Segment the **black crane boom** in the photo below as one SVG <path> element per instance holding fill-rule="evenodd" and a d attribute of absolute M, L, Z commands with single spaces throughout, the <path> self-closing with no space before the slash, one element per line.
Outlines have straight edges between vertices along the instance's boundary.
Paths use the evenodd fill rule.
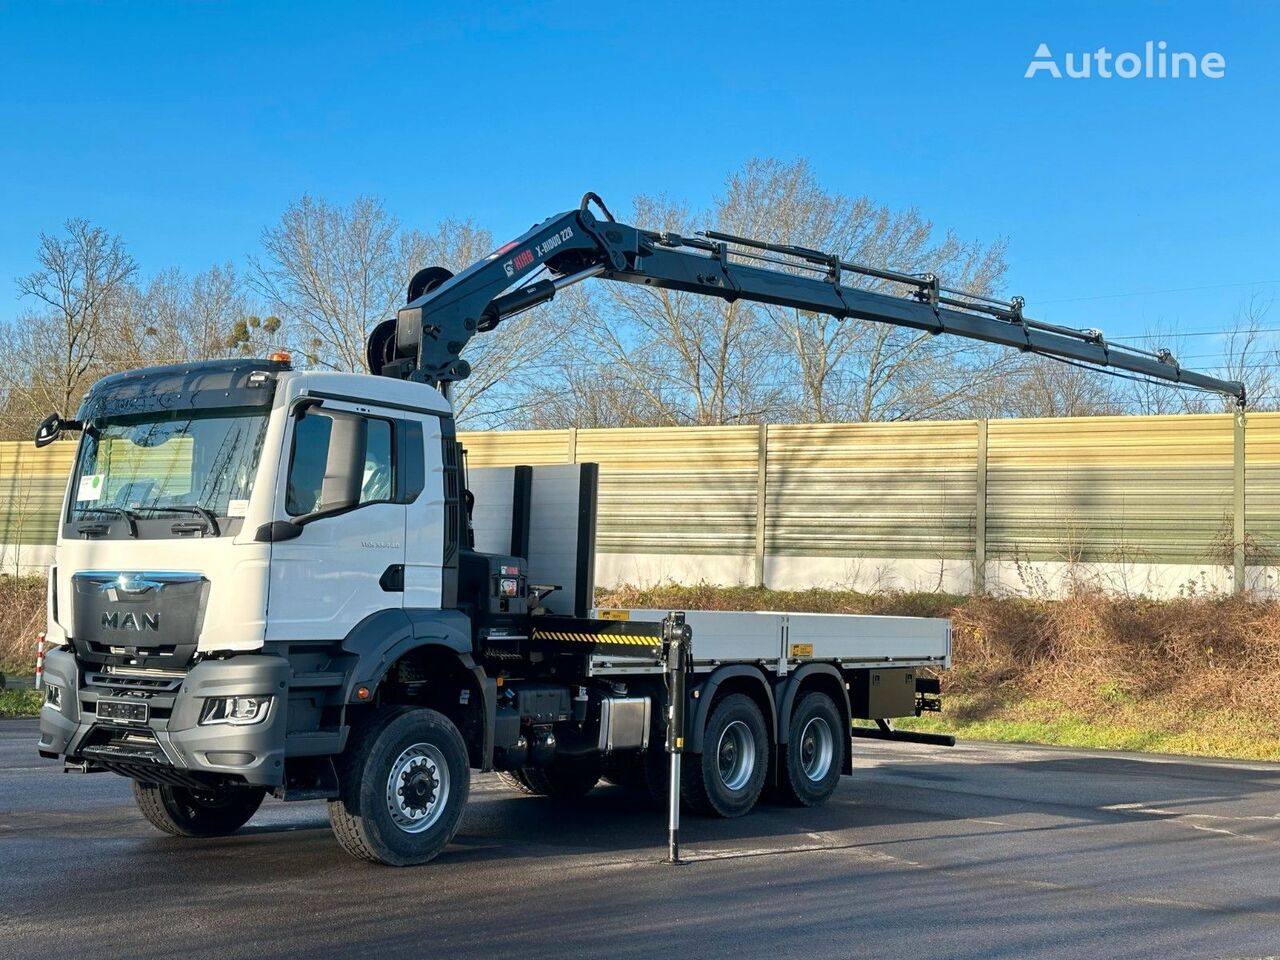
<path fill-rule="evenodd" d="M 596 195 L 587 193 L 578 209 L 554 216 L 455 276 L 438 267 L 420 271 L 410 283 L 408 304 L 371 334 L 367 348 L 371 373 L 432 383 L 440 387 L 467 377 L 471 368 L 460 355 L 473 335 L 495 329 L 505 319 L 549 299 L 566 286 L 592 277 L 720 297 L 727 300 L 742 299 L 847 318 L 855 318 L 1001 345 L 1111 372 L 1142 377 L 1231 397 L 1243 408 L 1246 400 L 1245 384 L 1184 369 L 1168 350 L 1149 351 L 1108 341 L 1098 330 L 1070 328 L 1026 318 L 1021 298 L 1002 300 L 945 287 L 933 274 L 911 274 L 845 261 L 835 255 L 798 246 L 760 241 L 709 230 L 692 237 L 647 231 L 615 221 Z M 864 277 L 899 287 L 900 293 L 864 289 L 845 281 Z M 588 207 L 594 200 L 606 217 L 599 220 Z"/>

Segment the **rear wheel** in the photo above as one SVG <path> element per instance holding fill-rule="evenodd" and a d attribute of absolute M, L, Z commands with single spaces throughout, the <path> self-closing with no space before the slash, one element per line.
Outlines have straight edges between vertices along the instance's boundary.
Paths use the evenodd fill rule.
<path fill-rule="evenodd" d="M 717 703 L 709 716 L 703 736 L 703 753 L 686 755 L 681 780 L 682 795 L 686 804 L 696 812 L 729 818 L 744 815 L 755 805 L 763 789 L 769 758 L 769 739 L 762 711 L 751 698 L 743 694 L 730 694 Z"/>
<path fill-rule="evenodd" d="M 140 810 L 149 822 L 163 832 L 182 837 L 217 837 L 232 834 L 249 821 L 264 799 L 265 788 L 233 787 L 201 789 L 151 783 L 134 780 L 133 785 L 134 798 Z"/>
<path fill-rule="evenodd" d="M 814 691 L 804 695 L 794 708 L 790 722 L 784 771 L 779 786 L 782 799 L 803 806 L 815 806 L 826 803 L 838 785 L 849 740 L 847 729 L 842 723 L 840 713 L 831 697 L 824 693 Z"/>
<path fill-rule="evenodd" d="M 435 710 L 402 707 L 373 722 L 359 734 L 342 758 L 339 774 L 340 798 L 329 802 L 330 821 L 341 847 L 358 859 L 396 866 L 424 863 L 438 855 L 456 834 L 469 792 L 469 760 L 466 746 L 454 723 Z"/>
<path fill-rule="evenodd" d="M 603 768 L 603 777 L 608 783 L 628 789 L 640 791 L 648 790 L 643 754 L 633 752 L 622 754 L 615 754 L 606 759 Z"/>
<path fill-rule="evenodd" d="M 525 777 L 521 769 L 509 771 L 497 771 L 497 777 L 502 784 L 513 791 L 527 795 L 538 795 Z"/>
<path fill-rule="evenodd" d="M 499 779 L 508 787 L 525 794 L 571 799 L 584 796 L 595 787 L 601 776 L 601 765 L 598 759 L 572 759 L 560 757 L 555 759 L 548 767 L 525 767 L 518 770 L 499 773 Z"/>

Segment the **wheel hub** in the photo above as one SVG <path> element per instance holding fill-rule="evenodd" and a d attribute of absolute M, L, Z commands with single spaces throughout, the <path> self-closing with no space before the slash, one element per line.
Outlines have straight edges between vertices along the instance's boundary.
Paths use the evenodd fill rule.
<path fill-rule="evenodd" d="M 827 721 L 818 715 L 810 719 L 801 732 L 799 746 L 800 764 L 806 778 L 816 783 L 825 779 L 830 771 L 834 761 L 835 751 L 835 742 L 834 735 Z"/>
<path fill-rule="evenodd" d="M 428 766 L 426 760 L 420 760 L 408 766 L 402 779 L 402 783 L 397 792 L 404 800 L 405 806 L 414 814 L 422 814 L 434 801 L 439 783 L 435 775 L 434 768 Z"/>
<path fill-rule="evenodd" d="M 387 781 L 386 796 L 387 809 L 395 825 L 404 832 L 417 833 L 428 829 L 439 820 L 447 805 L 450 785 L 448 767 L 441 750 L 432 744 L 418 743 L 406 748 L 391 765 Z"/>
<path fill-rule="evenodd" d="M 721 735 L 716 749 L 717 763 L 719 776 L 725 787 L 732 791 L 739 791 L 745 789 L 754 775 L 756 754 L 755 740 L 749 727 L 741 721 L 734 721 L 727 725 Z"/>

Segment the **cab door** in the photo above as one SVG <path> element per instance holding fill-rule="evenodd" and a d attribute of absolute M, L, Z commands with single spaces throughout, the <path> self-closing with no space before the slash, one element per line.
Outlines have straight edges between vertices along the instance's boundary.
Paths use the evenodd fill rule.
<path fill-rule="evenodd" d="M 397 449 L 402 414 L 370 404 L 303 398 L 292 409 L 290 441 L 284 445 L 275 500 L 275 526 L 285 533 L 272 536 L 266 639 L 271 640 L 342 640 L 359 621 L 382 610 L 402 607 L 406 525 L 405 480 Z"/>

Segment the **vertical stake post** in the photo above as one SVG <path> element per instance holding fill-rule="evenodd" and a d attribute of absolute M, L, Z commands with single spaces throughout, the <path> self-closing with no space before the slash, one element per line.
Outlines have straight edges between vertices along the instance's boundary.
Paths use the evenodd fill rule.
<path fill-rule="evenodd" d="M 758 426 L 757 458 L 756 512 L 755 521 L 755 564 L 754 569 L 755 585 L 760 588 L 766 587 L 766 550 L 767 540 L 766 536 L 767 482 L 767 453 L 768 425 L 763 423 Z"/>
<path fill-rule="evenodd" d="M 1234 419 L 1233 471 L 1233 594 L 1242 594 L 1246 588 L 1246 418 L 1244 407 L 1236 407 Z"/>
<path fill-rule="evenodd" d="M 692 628 L 686 625 L 684 612 L 670 612 L 663 622 L 663 651 L 669 701 L 666 740 L 666 749 L 670 758 L 668 810 L 669 818 L 669 851 L 665 862 L 674 865 L 681 864 L 679 844 L 681 757 L 684 747 L 686 692 L 686 681 Z"/>
<path fill-rule="evenodd" d="M 988 449 L 988 422 L 985 418 L 977 420 L 977 449 L 976 464 L 974 548 L 971 589 L 972 594 L 979 595 L 986 593 L 987 473 Z"/>

